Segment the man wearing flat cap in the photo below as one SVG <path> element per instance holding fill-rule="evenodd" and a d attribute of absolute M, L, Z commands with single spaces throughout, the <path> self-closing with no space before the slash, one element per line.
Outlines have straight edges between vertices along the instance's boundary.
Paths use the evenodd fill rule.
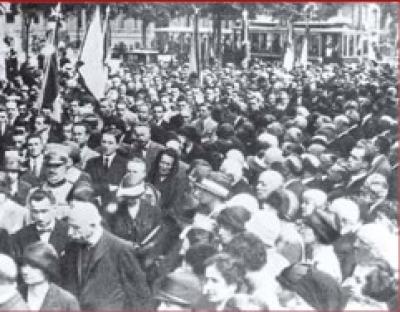
<path fill-rule="evenodd" d="M 50 192 L 54 197 L 56 201 L 57 212 L 57 218 L 61 219 L 65 217 L 67 213 L 68 207 L 68 203 L 67 201 L 70 193 L 73 187 L 73 183 L 69 182 L 67 178 L 67 172 L 68 164 L 71 160 L 69 158 L 67 146 L 59 145 L 58 144 L 53 146 L 51 150 L 47 151 L 44 158 L 45 171 L 46 175 L 46 180 L 40 187 L 44 190 Z"/>

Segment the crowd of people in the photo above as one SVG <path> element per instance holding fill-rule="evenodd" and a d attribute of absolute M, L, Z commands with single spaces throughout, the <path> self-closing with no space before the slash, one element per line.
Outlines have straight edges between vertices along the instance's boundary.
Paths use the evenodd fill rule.
<path fill-rule="evenodd" d="M 398 250 L 396 178 L 397 166 L 397 73 L 393 67 L 376 64 L 312 64 L 285 72 L 279 63 L 253 59 L 246 70 L 229 63 L 202 70 L 201 78 L 190 72 L 188 64 L 151 64 L 129 69 L 123 65 L 110 75 L 104 97 L 98 100 L 89 94 L 72 61 L 64 55 L 60 61 L 58 96 L 53 106 L 62 108 L 61 112 L 37 105 L 40 98 L 41 71 L 26 64 L 22 72 L 14 61 L 6 80 L 0 82 L 0 310 L 130 310 L 135 309 L 184 310 L 397 310 Z"/>

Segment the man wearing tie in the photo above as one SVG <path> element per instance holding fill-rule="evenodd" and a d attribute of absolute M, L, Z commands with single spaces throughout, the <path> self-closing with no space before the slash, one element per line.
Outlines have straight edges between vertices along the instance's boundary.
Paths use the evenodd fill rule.
<path fill-rule="evenodd" d="M 101 196 L 102 206 L 105 206 L 111 199 L 111 192 L 117 191 L 116 190 L 126 172 L 126 166 L 127 160 L 117 153 L 119 139 L 121 135 L 120 131 L 116 129 L 113 129 L 103 133 L 101 143 L 102 155 L 88 160 L 85 170 L 91 176 L 96 196 Z"/>
<path fill-rule="evenodd" d="M 12 129 L 8 124 L 8 119 L 7 112 L 5 107 L 0 105 L 0 163 L 2 163 L 4 159 L 4 154 L 6 149 L 12 142 Z"/>
<path fill-rule="evenodd" d="M 75 201 L 70 212 L 68 220 L 69 229 L 68 234 L 71 239 L 61 260 L 61 274 L 63 278 L 63 288 L 74 294 L 78 299 L 82 310 L 119 310 L 117 311 L 151 308 L 150 302 L 151 294 L 144 274 L 135 255 L 135 251 L 131 243 L 119 238 L 102 228 L 102 219 L 95 205 L 91 203 Z"/>
<path fill-rule="evenodd" d="M 64 249 L 68 239 L 67 232 L 69 231 L 66 223 L 55 218 L 56 215 L 55 210 L 55 200 L 52 194 L 41 189 L 37 189 L 28 197 L 28 203 L 30 210 L 30 215 L 32 223 L 24 227 L 15 233 L 12 238 L 14 244 L 14 248 L 17 256 L 21 256 L 25 247 L 30 244 L 39 240 L 50 243 L 60 255 Z"/>
<path fill-rule="evenodd" d="M 44 161 L 44 157 L 43 150 L 44 152 L 44 147 L 42 139 L 39 135 L 31 134 L 27 139 L 27 160 L 25 164 L 29 171 L 21 176 L 21 179 L 29 183 L 33 186 L 39 186 L 45 179 L 45 174 L 43 165 Z"/>

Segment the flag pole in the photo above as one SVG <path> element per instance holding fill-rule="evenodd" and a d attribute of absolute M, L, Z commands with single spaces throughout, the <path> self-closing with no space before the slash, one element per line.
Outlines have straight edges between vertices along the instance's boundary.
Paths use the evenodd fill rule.
<path fill-rule="evenodd" d="M 42 108 L 44 97 L 45 88 L 47 83 L 48 78 L 51 59 L 54 52 L 55 51 L 47 51 L 49 50 L 45 51 L 48 53 L 47 57 L 45 61 L 45 69 L 44 76 L 42 82 L 41 90 L 40 95 L 36 104 L 36 108 L 38 111 Z M 55 23 L 54 24 L 54 28 L 49 39 L 48 38 L 47 49 L 51 48 L 49 47 L 51 46 L 57 53 L 57 47 L 54 46 L 56 39 L 56 34 L 58 30 L 58 25 L 60 21 L 61 3 L 57 3 L 57 4 L 53 13 L 56 17 Z"/>

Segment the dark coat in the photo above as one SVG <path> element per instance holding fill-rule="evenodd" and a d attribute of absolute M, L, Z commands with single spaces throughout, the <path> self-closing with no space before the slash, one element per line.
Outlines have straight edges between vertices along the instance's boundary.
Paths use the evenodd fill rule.
<path fill-rule="evenodd" d="M 248 182 L 243 179 L 240 179 L 235 185 L 231 186 L 229 197 L 232 197 L 236 195 L 241 193 L 245 193 L 252 194 L 252 189 Z"/>
<path fill-rule="evenodd" d="M 182 161 L 188 163 L 186 164 L 191 164 L 193 160 L 197 159 L 201 159 L 208 160 L 207 157 L 207 155 L 203 148 L 199 145 L 195 143 L 194 142 L 193 147 L 189 153 L 182 152 L 181 159 Z"/>
<path fill-rule="evenodd" d="M 29 169 L 27 171 L 21 175 L 20 180 L 29 183 L 33 187 L 37 187 L 41 185 L 46 179 L 46 170 L 44 162 L 43 161 L 42 167 L 41 167 L 39 176 L 37 178 L 30 170 L 30 168 L 29 157 L 28 160 L 23 163 L 22 166 Z"/>
<path fill-rule="evenodd" d="M 93 255 L 89 264 L 86 274 L 82 274 L 82 268 L 80 260 L 82 248 L 79 244 L 73 242 L 67 246 L 65 254 L 61 259 L 61 276 L 63 276 L 63 288 L 69 291 L 78 298 L 81 308 L 85 310 L 114 310 L 118 311 L 151 308 L 150 303 L 150 291 L 144 274 L 137 260 L 133 246 L 128 241 L 121 239 L 110 233 L 105 230 L 100 240 L 94 248 Z"/>
<path fill-rule="evenodd" d="M 12 236 L 13 247 L 17 256 L 21 256 L 25 247 L 30 244 L 36 242 L 40 240 L 40 237 L 36 227 L 34 224 L 29 224 L 21 229 Z M 59 255 L 63 252 L 68 241 L 68 225 L 62 221 L 56 220 L 54 229 L 51 234 L 49 239 L 49 243 L 53 246 Z"/>
<path fill-rule="evenodd" d="M 86 165 L 85 171 L 91 176 L 92 182 L 95 192 L 95 194 L 101 196 L 103 202 L 108 202 L 110 198 L 110 192 L 109 185 L 119 185 L 122 179 L 126 172 L 126 166 L 127 160 L 119 154 L 116 154 L 112 161 L 110 166 L 108 169 L 104 168 L 103 161 L 103 156 L 96 157 L 89 160 Z"/>
<path fill-rule="evenodd" d="M 150 285 L 159 274 L 156 261 L 164 252 L 164 250 L 169 248 L 171 242 L 168 238 L 167 228 L 163 222 L 160 208 L 151 205 L 145 200 L 140 200 L 140 207 L 135 219 L 130 216 L 126 206 L 120 206 L 118 210 L 109 220 L 109 227 L 112 233 L 122 238 L 132 242 L 136 249 L 138 258 L 147 276 L 147 280 Z"/>
<path fill-rule="evenodd" d="M 140 207 L 135 219 L 130 216 L 126 206 L 124 207 L 119 207 L 118 211 L 109 219 L 109 225 L 111 232 L 120 237 L 129 241 L 139 244 L 147 237 L 154 228 L 161 224 L 161 210 L 157 207 L 151 206 L 148 202 L 144 200 L 140 200 Z"/>
<path fill-rule="evenodd" d="M 148 148 L 146 150 L 146 155 L 147 156 L 143 157 L 143 152 L 141 148 L 135 143 L 137 142 L 131 142 L 132 139 L 128 138 L 127 139 L 122 145 L 121 148 L 121 154 L 127 155 L 128 158 L 135 157 L 143 158 L 145 160 L 146 164 L 147 172 L 149 172 L 150 168 L 151 168 L 156 158 L 159 153 L 160 152 L 166 148 L 162 145 L 153 141 L 150 141 L 149 144 Z"/>
<path fill-rule="evenodd" d="M 79 311 L 80 307 L 77 300 L 72 294 L 56 285 L 52 283 L 50 283 L 48 291 L 45 296 L 44 300 L 41 306 L 40 311 L 50 311 L 54 310 L 61 311 Z M 27 296 L 27 288 L 23 288 L 21 292 L 26 299 Z"/>
<path fill-rule="evenodd" d="M 19 204 L 23 206 L 27 205 L 26 204 L 26 200 L 29 193 L 32 188 L 32 185 L 29 183 L 25 181 L 20 179 L 18 182 L 17 191 L 14 195 L 9 195 L 10 198 Z"/>
<path fill-rule="evenodd" d="M 340 264 L 342 275 L 343 281 L 348 277 L 352 276 L 357 263 L 356 262 L 354 247 L 354 244 L 356 240 L 356 233 L 349 233 L 339 237 L 333 244 L 334 250 L 338 258 Z"/>
<path fill-rule="evenodd" d="M 13 250 L 11 240 L 11 238 L 7 231 L 8 230 L 2 229 L 0 227 L 0 253 L 5 254 L 12 256 L 13 256 Z"/>

